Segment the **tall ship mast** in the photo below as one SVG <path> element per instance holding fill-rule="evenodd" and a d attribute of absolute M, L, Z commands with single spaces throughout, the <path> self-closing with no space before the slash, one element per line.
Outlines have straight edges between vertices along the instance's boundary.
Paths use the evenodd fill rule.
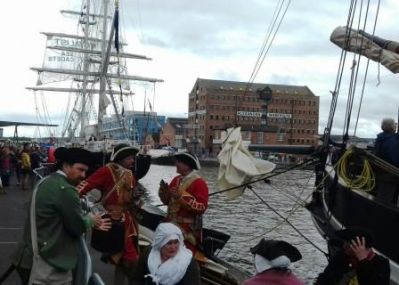
<path fill-rule="evenodd" d="M 67 107 L 63 124 L 59 136 L 67 142 L 72 142 L 78 140 L 84 140 L 91 136 L 100 139 L 104 137 L 103 120 L 110 110 L 116 118 L 118 123 L 117 128 L 122 131 L 126 140 L 134 138 L 132 131 L 127 129 L 124 116 L 127 106 L 127 102 L 131 100 L 134 93 L 131 88 L 131 82 L 144 82 L 148 84 L 155 84 L 164 80 L 154 78 L 132 75 L 128 74 L 128 60 L 152 60 L 147 56 L 129 53 L 124 51 L 127 45 L 126 41 L 121 35 L 121 28 L 119 24 L 119 0 L 83 0 L 81 11 L 61 10 L 63 15 L 78 19 L 77 34 L 42 32 L 46 39 L 46 49 L 42 67 L 32 67 L 31 70 L 38 72 L 38 78 L 36 86 L 26 88 L 35 92 L 56 92 L 69 93 L 70 98 L 74 98 Z"/>

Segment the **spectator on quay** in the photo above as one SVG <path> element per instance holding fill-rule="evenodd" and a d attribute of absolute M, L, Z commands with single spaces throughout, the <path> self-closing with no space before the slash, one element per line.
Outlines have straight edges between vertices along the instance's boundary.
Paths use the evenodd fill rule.
<path fill-rule="evenodd" d="M 37 145 L 32 148 L 32 152 L 30 154 L 31 163 L 31 167 L 32 171 L 40 167 L 45 157 L 44 156 L 39 146 L 38 147 Z M 35 176 L 37 175 L 33 175 L 32 180 L 35 181 L 39 178 Z"/>
<path fill-rule="evenodd" d="M 37 146 L 35 146 L 32 148 L 32 152 L 30 154 L 31 164 L 31 168 L 32 170 L 40 167 L 40 165 L 43 161 L 44 157 L 40 150 L 41 149 Z"/>
<path fill-rule="evenodd" d="M 50 146 L 48 150 L 47 161 L 47 163 L 55 163 L 56 161 L 54 154 L 55 149 L 54 146 Z"/>
<path fill-rule="evenodd" d="M 29 189 L 31 185 L 30 186 L 31 169 L 32 171 L 31 164 L 30 154 L 31 150 L 31 146 L 28 142 L 23 145 L 23 149 L 21 153 L 21 171 L 22 175 L 21 184 L 21 190 L 27 190 Z"/>
<path fill-rule="evenodd" d="M 4 146 L 1 151 L 0 156 L 0 175 L 2 183 L 3 188 L 2 190 L 5 195 L 7 193 L 6 188 L 10 186 L 10 178 L 12 167 L 12 157 L 10 154 L 10 150 L 8 146 Z"/>
<path fill-rule="evenodd" d="M 11 174 L 16 176 L 16 185 L 18 186 L 20 185 L 21 177 L 21 165 L 20 152 L 17 147 L 13 145 L 14 146 L 10 146 L 10 154 L 12 158 L 12 169 Z"/>

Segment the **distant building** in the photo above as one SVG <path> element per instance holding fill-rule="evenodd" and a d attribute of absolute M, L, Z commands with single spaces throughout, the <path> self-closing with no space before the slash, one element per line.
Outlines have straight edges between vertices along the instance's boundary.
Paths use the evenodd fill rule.
<path fill-rule="evenodd" d="M 188 135 L 188 127 L 187 129 L 188 119 L 186 118 L 177 118 L 169 117 L 166 123 L 163 127 L 162 131 L 160 135 L 160 145 L 164 145 L 171 146 L 179 148 L 186 148 L 186 139 Z"/>
<path fill-rule="evenodd" d="M 355 145 L 361 148 L 365 148 L 374 146 L 375 140 L 375 138 L 363 138 L 351 135 L 348 139 L 350 144 Z M 333 133 L 330 137 L 330 139 L 334 142 L 338 143 L 342 143 L 343 139 L 342 135 L 333 135 Z"/>
<path fill-rule="evenodd" d="M 135 140 L 139 143 L 144 143 L 144 140 L 147 135 L 153 135 L 159 138 L 159 133 L 162 127 L 165 123 L 165 116 L 158 116 L 156 112 L 128 111 L 130 112 L 126 112 L 124 117 L 127 131 L 127 135 L 129 139 Z M 103 119 L 102 134 L 109 138 L 118 139 L 126 139 L 125 135 L 115 115 L 111 117 Z"/>
<path fill-rule="evenodd" d="M 202 79 L 198 78 L 189 94 L 188 140 L 190 144 L 189 148 L 196 153 L 204 152 L 204 149 L 211 153 L 215 153 L 220 148 L 222 132 L 233 125 L 241 126 L 243 139 L 253 144 L 271 144 L 316 145 L 317 141 L 319 116 L 319 98 L 306 86 L 299 86 L 268 84 L 251 84 L 247 90 L 247 82 L 242 82 Z"/>

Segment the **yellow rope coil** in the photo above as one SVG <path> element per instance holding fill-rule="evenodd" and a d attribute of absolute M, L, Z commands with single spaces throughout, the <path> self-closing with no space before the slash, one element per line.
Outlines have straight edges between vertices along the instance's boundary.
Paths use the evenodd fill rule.
<path fill-rule="evenodd" d="M 350 178 L 348 171 L 348 166 L 350 159 L 354 156 L 353 151 L 350 147 L 343 155 L 340 160 L 337 166 L 337 171 L 339 175 L 350 188 L 353 189 L 360 190 L 368 192 L 374 189 L 375 185 L 375 177 L 370 164 L 367 159 L 363 158 L 363 168 L 360 174 L 354 178 Z"/>
<path fill-rule="evenodd" d="M 363 169 L 360 176 L 356 177 L 356 179 L 352 179 L 348 177 L 347 166 L 350 158 L 353 153 L 353 149 L 348 149 L 340 158 L 330 171 L 326 172 L 324 176 L 321 180 L 317 186 L 316 184 L 315 190 L 309 193 L 303 200 L 305 201 L 310 198 L 314 191 L 320 191 L 317 189 L 323 185 L 327 177 L 329 177 L 335 168 L 338 174 L 345 182 L 351 189 L 366 191 L 370 191 L 374 189 L 375 183 L 375 177 L 370 164 L 365 158 L 364 160 Z M 271 228 L 262 230 L 262 233 L 253 235 L 252 237 L 243 239 L 244 240 L 229 241 L 229 244 L 236 243 L 241 243 L 248 242 L 253 240 L 258 239 L 267 235 L 274 231 L 282 225 L 292 216 L 303 206 L 301 202 L 297 201 L 289 212 L 285 218 L 280 221 Z"/>

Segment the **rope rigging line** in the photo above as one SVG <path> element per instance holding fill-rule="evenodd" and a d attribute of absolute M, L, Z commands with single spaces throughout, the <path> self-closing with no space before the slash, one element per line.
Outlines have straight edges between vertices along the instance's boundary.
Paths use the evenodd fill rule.
<path fill-rule="evenodd" d="M 63 137 L 65 132 L 63 131 L 66 130 L 68 126 L 67 126 L 69 119 L 70 114 L 71 102 L 72 93 L 70 92 L 68 92 L 68 97 L 66 107 L 65 114 L 62 125 L 61 130 L 61 137 Z M 70 86 L 72 89 L 73 83 L 71 81 Z"/>
<path fill-rule="evenodd" d="M 360 52 L 357 56 L 357 61 L 355 60 L 356 56 L 356 52 L 353 55 L 353 63 L 350 84 L 348 95 L 346 114 L 345 119 L 345 123 L 343 131 L 343 142 L 345 143 L 348 138 L 350 125 L 351 116 L 352 116 L 353 107 L 356 91 L 357 82 L 360 64 L 362 57 Z M 363 7 L 363 1 L 361 1 L 357 30 L 360 30 L 360 25 L 362 17 Z M 364 19 L 363 28 L 364 29 L 366 25 L 368 14 L 369 4 L 370 0 L 368 2 L 368 3 Z M 363 46 L 364 38 L 361 38 L 360 46 Z"/>
<path fill-rule="evenodd" d="M 265 59 L 277 33 L 285 16 L 291 2 L 291 0 L 289 0 L 281 17 L 280 17 L 281 13 L 282 8 L 285 3 L 285 0 L 280 1 L 276 6 L 273 15 L 272 19 L 266 33 L 263 43 L 262 43 L 260 51 L 258 55 L 250 77 L 246 85 L 243 95 L 244 98 L 250 88 L 250 86 L 254 81 Z M 235 96 L 235 108 L 237 112 L 239 105 L 238 96 Z M 279 18 L 279 16 L 280 20 L 274 33 L 272 37 L 273 30 Z M 235 125 L 237 125 L 238 120 L 238 116 L 236 113 L 235 118 Z M 271 36 L 271 41 L 270 39 Z"/>
<path fill-rule="evenodd" d="M 348 96 L 345 115 L 343 133 L 343 142 L 346 143 L 348 136 L 349 131 L 351 114 L 353 105 L 355 91 L 356 87 L 357 75 L 359 65 L 355 59 L 355 54 L 354 57 L 353 62 L 352 64 L 350 82 Z"/>
<path fill-rule="evenodd" d="M 283 3 L 284 1 L 281 2 L 281 0 L 277 4 L 273 13 L 272 19 L 270 23 L 264 38 L 264 40 L 261 46 L 261 48 L 254 66 L 250 77 L 247 84 L 247 89 L 249 84 L 253 82 L 256 76 L 256 71 L 260 63 L 260 61 L 262 57 L 265 52 L 266 46 L 268 45 L 271 34 L 277 21 L 282 8 Z"/>
<path fill-rule="evenodd" d="M 363 101 L 365 86 L 367 76 L 369 67 L 370 59 L 367 60 L 366 68 L 364 76 L 361 94 L 357 116 L 354 131 L 354 136 L 356 136 L 357 129 L 362 105 Z M 374 36 L 376 28 L 377 22 L 379 16 L 379 12 L 381 0 L 378 0 L 378 1 L 374 23 L 372 34 Z M 369 8 L 370 1 L 368 3 L 367 10 L 368 12 Z M 365 26 L 364 24 L 363 30 L 365 30 Z M 366 24 L 366 19 L 365 22 Z"/>
<path fill-rule="evenodd" d="M 290 3 L 291 5 L 291 0 L 289 0 L 289 1 L 283 13 L 282 17 L 281 17 L 276 30 L 275 30 L 273 35 L 271 41 L 266 50 L 266 52 L 264 52 L 260 63 L 257 67 L 255 74 L 252 80 L 252 82 L 254 81 L 259 71 L 262 66 L 267 55 L 270 49 L 278 31 L 279 30 L 283 20 L 285 17 L 286 13 L 288 10 Z"/>
<path fill-rule="evenodd" d="M 283 216 L 266 202 L 255 190 L 251 187 L 250 189 L 253 194 L 264 204 L 277 215 L 281 218 L 290 226 L 304 239 L 311 245 L 326 256 L 327 257 L 328 255 L 329 254 L 324 251 L 318 246 L 313 242 L 298 229 L 288 220 L 288 217 L 286 218 Z M 298 205 L 300 205 L 299 202 Z M 297 210 L 299 208 L 298 206 Z"/>
<path fill-rule="evenodd" d="M 144 146 L 146 143 L 146 138 L 149 133 L 148 128 L 149 130 L 149 125 L 152 114 L 152 107 L 150 102 L 149 95 L 147 98 L 147 87 L 145 88 L 144 105 L 144 119 L 145 117 L 144 131 L 142 143 Z M 150 111 L 148 112 L 146 112 L 146 106 L 148 103 L 149 107 L 148 105 Z"/>
<path fill-rule="evenodd" d="M 36 113 L 36 117 L 39 123 L 40 122 L 42 121 L 41 118 L 40 111 L 38 107 L 37 99 L 37 95 L 35 90 L 34 93 L 34 100 Z M 37 129 L 39 133 L 39 137 L 41 137 L 40 130 L 37 126 L 36 130 Z"/>
<path fill-rule="evenodd" d="M 361 58 L 361 53 L 359 53 L 358 56 L 357 64 L 356 77 L 354 84 L 353 93 L 352 104 L 349 115 L 349 120 L 347 124 L 345 136 L 348 137 L 350 123 L 351 115 L 353 110 L 353 106 L 354 98 L 357 82 Z M 367 21 L 369 8 L 370 4 L 370 0 L 369 0 L 367 4 L 367 5 L 363 26 L 363 30 L 365 30 L 366 25 Z M 359 32 L 360 28 L 360 25 L 362 16 L 363 6 L 363 0 L 361 2 L 361 7 L 359 13 L 359 17 L 357 29 Z M 362 91 L 364 92 L 365 81 L 366 77 L 363 78 Z M 364 38 L 362 37 L 360 43 L 361 48 L 363 46 Z M 368 66 L 368 60 L 367 62 L 367 68 Z M 357 126 L 357 120 L 356 122 L 356 128 Z M 354 54 L 354 59 L 355 57 L 355 52 Z M 360 108 L 360 104 L 359 107 Z M 360 113 L 360 109 L 359 110 Z"/>
<path fill-rule="evenodd" d="M 153 86 L 153 97 L 152 101 L 153 101 L 152 109 L 155 110 L 155 101 L 156 89 L 156 85 L 154 81 Z M 159 122 L 157 114 L 154 114 L 153 119 L 154 122 L 157 127 L 161 126 L 160 122 Z"/>
<path fill-rule="evenodd" d="M 339 92 L 341 87 L 343 72 L 345 65 L 347 53 L 346 49 L 342 49 L 339 63 L 337 75 L 334 90 L 332 93 L 332 103 L 331 101 L 329 116 L 327 126 L 325 130 L 325 135 L 327 136 L 324 141 L 324 146 L 326 147 L 329 141 L 330 136 L 335 114 L 338 101 Z M 350 6 L 346 26 L 350 28 L 352 27 L 353 19 L 354 15 L 353 11 L 357 1 L 356 0 L 352 0 Z M 348 46 L 349 42 L 349 29 L 347 30 L 346 41 L 345 46 Z"/>
<path fill-rule="evenodd" d="M 285 217 L 280 214 L 277 214 L 283 219 L 271 228 L 264 231 L 260 234 L 258 234 L 247 239 L 234 241 L 229 241 L 229 243 L 241 243 L 248 242 L 253 240 L 258 239 L 274 231 L 282 225 L 287 222 L 290 226 L 292 225 L 288 220 L 298 209 L 302 207 L 299 203 L 296 203 Z M 313 194 L 313 190 L 306 198 L 307 200 Z M 275 211 L 271 206 L 266 203 L 268 207 L 274 211 Z"/>
<path fill-rule="evenodd" d="M 305 189 L 304 187 L 301 192 L 298 196 L 294 194 L 289 191 L 283 191 L 279 189 L 272 184 L 271 183 L 266 185 L 268 186 L 275 191 L 280 193 L 282 195 L 294 202 L 300 201 L 299 202 L 304 206 L 306 203 L 306 201 L 301 198 L 302 195 Z M 314 172 L 312 172 L 312 175 L 308 178 L 308 182 L 305 184 L 308 184 L 310 180 L 313 176 Z M 296 187 L 299 188 L 299 184 L 297 183 L 294 184 L 298 186 Z"/>
<path fill-rule="evenodd" d="M 275 230 L 279 227 L 286 222 L 295 229 L 295 227 L 287 220 L 302 206 L 298 201 L 293 207 L 286 217 L 280 216 L 281 214 L 278 215 L 283 219 L 273 227 L 265 231 L 261 234 L 251 238 L 239 241 L 231 241 L 228 243 L 241 243 L 251 241 L 255 239 L 257 239 Z M 317 192 L 320 186 L 323 185 L 326 178 L 330 176 L 331 172 L 335 169 L 341 161 L 343 157 L 341 157 L 328 173 L 326 173 L 319 183 L 315 186 L 314 190 L 309 193 L 306 197 L 305 200 L 309 199 L 313 194 L 315 192 Z M 328 258 L 328 254 L 321 249 L 301 233 L 298 232 L 302 237 L 318 250 L 323 253 Z M 262 199 L 261 201 L 265 203 L 272 211 L 276 211 Z M 251 190 L 256 196 L 259 196 L 254 192 L 252 188 Z"/>
<path fill-rule="evenodd" d="M 119 0 L 115 0 L 114 4 L 115 8 L 114 24 L 113 22 L 113 24 L 115 28 L 115 48 L 117 52 L 117 74 L 119 78 L 117 82 L 119 88 L 120 98 L 119 98 L 121 109 L 121 117 L 122 122 L 120 122 L 122 126 L 123 136 L 124 134 L 125 139 L 129 139 L 129 135 L 126 127 L 125 118 L 125 111 L 123 95 L 122 80 L 120 79 L 121 71 L 121 63 L 120 50 L 122 47 L 120 44 L 120 40 L 119 36 L 120 32 L 119 18 L 120 20 L 119 13 Z M 108 88 L 112 88 L 110 84 Z M 117 108 L 116 111 L 117 113 Z"/>
<path fill-rule="evenodd" d="M 283 216 L 279 213 L 272 207 L 261 197 L 251 188 L 250 189 L 258 198 L 263 203 L 277 215 L 281 218 L 283 219 L 279 222 L 273 227 L 263 232 L 259 235 L 257 235 L 248 239 L 243 240 L 239 241 L 231 241 L 228 243 L 241 243 L 251 241 L 259 238 L 267 234 L 272 232 L 285 223 L 286 223 L 290 226 L 302 237 L 311 245 L 321 252 L 322 252 L 327 258 L 328 254 L 310 240 L 304 235 L 288 220 L 299 208 L 304 206 L 302 206 L 299 202 L 295 203 L 292 208 L 286 217 Z M 314 192 L 317 191 L 317 187 L 315 187 L 315 190 L 310 192 L 310 194 L 306 196 L 305 200 L 312 196 Z M 319 185 L 321 185 L 328 176 L 330 174 L 326 174 L 322 180 Z M 311 178 L 309 178 L 308 183 L 310 179 Z"/>

